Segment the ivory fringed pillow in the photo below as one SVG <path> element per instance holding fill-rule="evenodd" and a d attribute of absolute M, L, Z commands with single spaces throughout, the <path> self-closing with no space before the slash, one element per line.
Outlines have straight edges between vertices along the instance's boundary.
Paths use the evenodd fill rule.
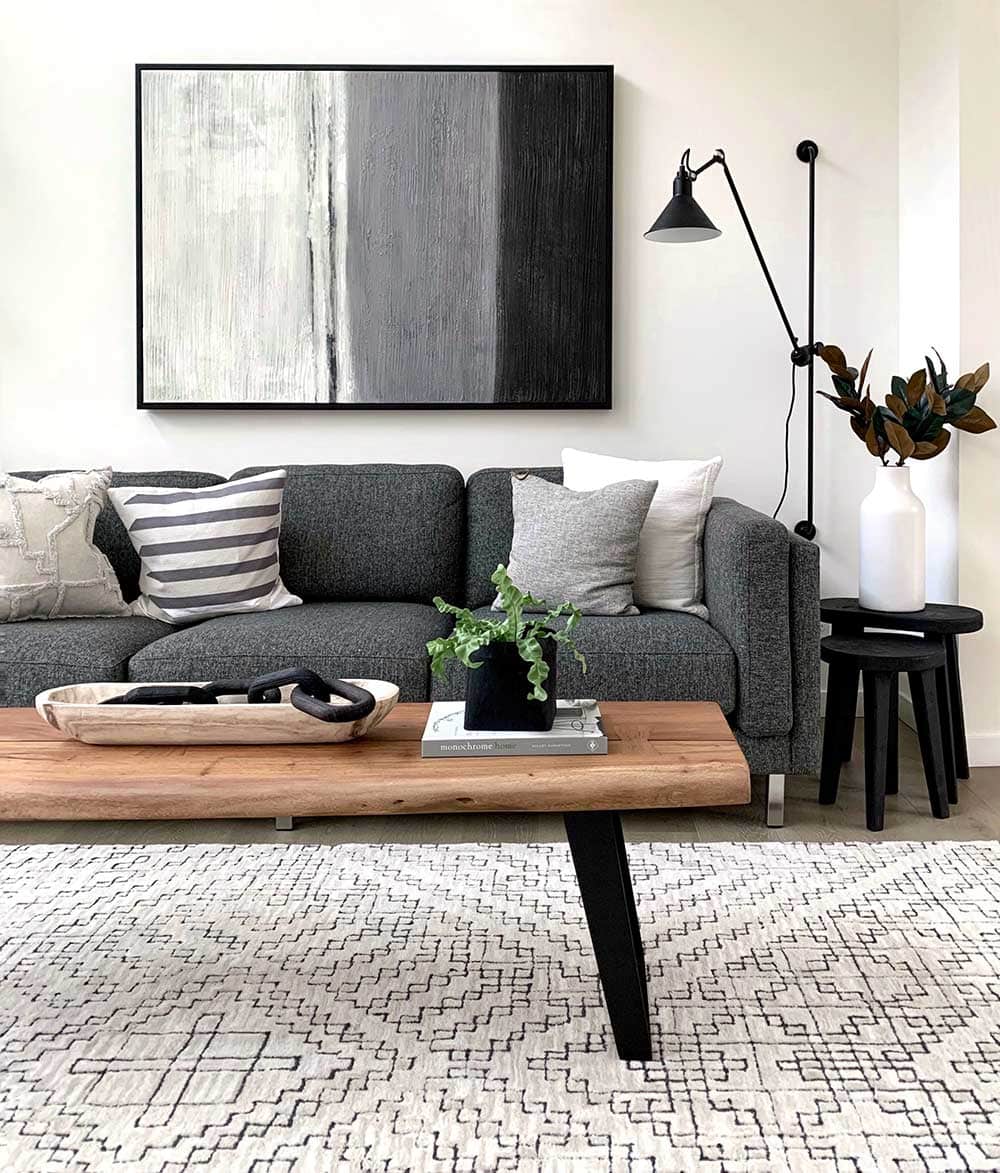
<path fill-rule="evenodd" d="M 103 616 L 129 615 L 115 573 L 106 556 L 94 545 L 93 536 L 96 519 L 106 502 L 112 471 L 107 470 L 53 474 L 35 481 L 0 473 L 0 622 Z"/>
<path fill-rule="evenodd" d="M 567 448 L 562 453 L 565 486 L 577 490 L 593 490 L 621 481 L 637 478 L 655 480 L 658 486 L 642 529 L 633 591 L 636 603 L 643 607 L 687 612 L 706 620 L 709 614 L 704 604 L 702 541 L 704 526 L 723 459 L 643 461 L 600 455 Z"/>
<path fill-rule="evenodd" d="M 132 605 L 132 613 L 179 624 L 227 614 L 267 611 L 300 604 L 303 600 L 287 591 L 280 577 L 278 545 L 286 470 L 278 469 L 207 488 L 188 489 L 137 487 L 111 489 L 109 496 L 140 558 L 140 596 Z"/>

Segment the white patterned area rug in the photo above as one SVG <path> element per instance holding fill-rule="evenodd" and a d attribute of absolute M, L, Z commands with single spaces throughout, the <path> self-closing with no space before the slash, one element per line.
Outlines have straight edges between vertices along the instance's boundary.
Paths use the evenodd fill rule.
<path fill-rule="evenodd" d="M 568 852 L 564 845 L 0 847 L 0 1167 L 7 1173 L 215 1170 L 248 1173 L 336 1170 L 530 1171 L 830 1171 L 834 1173 L 997 1170 L 1000 1158 L 1000 845 L 985 844 L 636 844 L 630 854 L 650 980 L 655 1061 L 645 1065 L 617 1060 Z"/>

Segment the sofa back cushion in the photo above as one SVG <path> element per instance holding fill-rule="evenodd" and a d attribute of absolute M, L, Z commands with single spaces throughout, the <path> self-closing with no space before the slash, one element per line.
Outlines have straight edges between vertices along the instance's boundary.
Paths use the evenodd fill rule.
<path fill-rule="evenodd" d="M 463 478 L 457 469 L 442 465 L 287 465 L 246 468 L 234 474 L 233 480 L 275 467 L 285 467 L 289 473 L 284 498 L 280 547 L 282 577 L 288 590 L 308 601 L 376 600 L 429 602 L 437 593 L 454 602 L 463 591 L 465 531 L 465 499 Z"/>
<path fill-rule="evenodd" d="M 467 548 L 465 594 L 467 607 L 478 607 L 493 603 L 497 591 L 489 580 L 499 563 L 507 564 L 511 549 L 513 530 L 511 475 L 513 471 L 522 471 L 555 483 L 562 483 L 562 468 L 556 467 L 515 469 L 507 468 L 490 468 L 477 471 L 470 476 L 466 492 L 467 524 Z"/>
<path fill-rule="evenodd" d="M 140 561 L 124 525 L 109 502 L 102 510 L 95 524 L 94 543 L 108 558 L 117 576 L 124 600 L 129 603 L 139 596 Z M 200 488 L 225 483 L 225 478 L 216 474 L 195 471 L 170 470 L 147 472 L 113 472 L 110 487 L 145 486 L 171 488 Z M 59 470 L 17 472 L 11 475 L 37 481 Z"/>

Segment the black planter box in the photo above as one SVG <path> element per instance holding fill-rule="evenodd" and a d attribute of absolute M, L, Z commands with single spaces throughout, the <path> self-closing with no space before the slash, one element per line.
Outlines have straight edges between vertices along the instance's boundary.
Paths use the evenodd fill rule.
<path fill-rule="evenodd" d="M 556 709 L 556 665 L 557 647 L 554 641 L 545 638 L 541 643 L 544 661 L 549 666 L 549 674 L 542 686 L 549 696 L 545 702 L 527 699 L 532 689 L 527 677 L 529 666 L 520 656 L 516 644 L 500 643 L 488 645 L 473 654 L 472 659 L 483 666 L 467 671 L 464 728 L 470 730 L 547 732 L 553 727 Z"/>

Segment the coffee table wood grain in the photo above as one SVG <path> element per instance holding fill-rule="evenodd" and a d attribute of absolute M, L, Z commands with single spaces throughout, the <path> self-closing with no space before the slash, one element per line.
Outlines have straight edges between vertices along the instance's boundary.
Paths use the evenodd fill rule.
<path fill-rule="evenodd" d="M 0 709 L 0 819 L 158 819 L 362 815 L 461 812 L 610 810 L 747 804 L 750 796 L 748 766 L 718 706 L 707 702 L 619 702 L 601 704 L 610 750 L 606 756 L 421 759 L 419 742 L 430 706 L 401 703 L 367 738 L 336 745 L 192 746 L 93 746 L 63 738 L 32 710 Z"/>
<path fill-rule="evenodd" d="M 698 702 L 620 702 L 601 704 L 610 749 L 607 755 L 577 756 L 421 759 L 420 739 L 430 707 L 425 704 L 401 704 L 365 739 L 333 745 L 201 746 L 95 746 L 71 741 L 47 725 L 34 710 L 0 710 L 0 820 L 273 817 L 280 812 L 288 826 L 294 816 L 379 815 L 435 812 L 562 811 L 618 1055 L 624 1059 L 646 1061 L 653 1055 L 643 946 L 619 812 L 623 809 L 707 806 L 748 803 L 751 791 L 747 764 L 717 704 Z"/>

